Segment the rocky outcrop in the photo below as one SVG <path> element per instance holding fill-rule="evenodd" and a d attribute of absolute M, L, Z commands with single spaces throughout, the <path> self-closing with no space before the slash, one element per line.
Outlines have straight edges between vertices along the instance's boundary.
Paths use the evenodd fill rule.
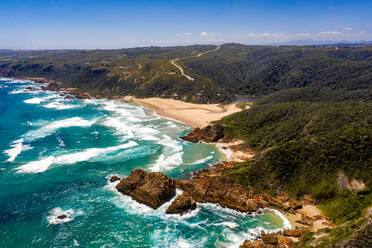
<path fill-rule="evenodd" d="M 285 230 L 284 232 L 283 230 L 283 235 L 289 237 L 300 237 L 302 236 L 302 232 L 298 230 Z"/>
<path fill-rule="evenodd" d="M 261 238 L 264 244 L 277 245 L 278 243 L 278 239 L 276 234 L 267 234 L 263 232 L 261 232 Z"/>
<path fill-rule="evenodd" d="M 255 240 L 255 241 L 246 240 L 241 246 L 240 244 L 240 248 L 265 248 L 268 247 L 264 245 L 262 241 Z"/>
<path fill-rule="evenodd" d="M 188 180 L 177 180 L 177 186 L 190 194 L 192 198 L 199 202 L 204 202 L 217 203 L 223 206 L 237 210 L 245 212 L 253 212 L 257 211 L 261 208 L 269 207 L 268 206 L 267 202 L 263 201 L 262 197 L 247 192 L 242 189 L 240 185 L 233 182 L 228 181 L 224 182 L 218 177 L 199 177 L 201 176 Z"/>
<path fill-rule="evenodd" d="M 115 182 L 121 180 L 121 178 L 115 175 L 110 178 L 110 182 Z"/>
<path fill-rule="evenodd" d="M 223 138 L 224 136 L 224 127 L 218 124 L 214 124 L 216 125 L 209 125 L 201 129 L 202 128 L 196 128 L 185 136 L 181 137 L 181 139 L 191 142 L 195 143 L 203 141 L 208 143 L 212 142 L 216 142 Z"/>
<path fill-rule="evenodd" d="M 226 169 L 234 166 L 235 162 L 226 162 L 215 165 L 215 168 L 208 170 L 204 170 L 194 173 L 194 178 L 187 180 L 176 180 L 177 187 L 182 189 L 183 191 L 188 192 L 195 201 L 203 203 L 207 202 L 219 204 L 223 206 L 244 212 L 254 212 L 258 211 L 262 208 L 271 207 L 288 211 L 293 211 L 296 209 L 301 208 L 301 204 L 294 200 L 290 200 L 288 196 L 282 195 L 272 197 L 266 194 L 261 194 L 244 190 L 241 185 L 229 179 L 226 175 Z"/>
<path fill-rule="evenodd" d="M 262 240 L 257 240 L 253 241 L 247 240 L 239 247 L 242 248 L 277 248 L 275 247 L 282 248 L 288 248 L 292 247 L 292 242 L 289 238 L 284 236 L 280 234 L 266 234 L 262 232 L 259 238 Z"/>
<path fill-rule="evenodd" d="M 180 195 L 176 197 L 166 211 L 167 214 L 182 214 L 189 211 L 196 209 L 196 201 L 193 199 L 192 198 L 189 193 L 185 192 Z"/>
<path fill-rule="evenodd" d="M 175 194 L 176 189 L 174 180 L 170 178 L 166 175 L 158 172 L 148 173 L 141 169 L 137 169 L 131 172 L 129 177 L 122 179 L 116 187 L 118 191 L 126 195 L 130 196 L 135 200 L 146 205 L 151 207 L 155 209 L 171 199 Z"/>

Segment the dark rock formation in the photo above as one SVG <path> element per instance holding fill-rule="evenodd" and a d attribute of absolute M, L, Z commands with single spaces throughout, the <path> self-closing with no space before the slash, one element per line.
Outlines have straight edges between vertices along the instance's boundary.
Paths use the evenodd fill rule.
<path fill-rule="evenodd" d="M 166 211 L 167 214 L 182 214 L 188 211 L 196 209 L 196 201 L 193 199 L 192 198 L 189 193 L 185 192 L 184 193 L 176 197 Z"/>
<path fill-rule="evenodd" d="M 115 175 L 110 178 L 110 182 L 114 182 L 120 180 L 121 180 L 121 178 Z"/>
<path fill-rule="evenodd" d="M 224 127 L 218 124 L 214 124 L 216 125 L 209 125 L 201 129 L 202 128 L 196 128 L 185 136 L 181 137 L 181 139 L 191 142 L 196 143 L 201 141 L 208 142 L 216 142 L 223 138 L 224 136 Z"/>
<path fill-rule="evenodd" d="M 69 100 L 74 99 L 74 97 L 70 95 L 66 95 L 64 98 L 64 100 Z"/>
<path fill-rule="evenodd" d="M 58 219 L 64 219 L 68 217 L 66 216 L 68 215 L 65 214 L 57 216 Z"/>
<path fill-rule="evenodd" d="M 170 178 L 166 175 L 161 173 L 156 172 L 152 173 L 147 173 L 143 170 L 139 169 L 133 170 L 130 176 L 121 180 L 120 182 L 116 187 L 118 191 L 126 195 L 130 196 L 137 201 L 151 207 L 155 209 L 157 208 L 172 198 L 175 194 L 176 189 L 174 180 Z"/>

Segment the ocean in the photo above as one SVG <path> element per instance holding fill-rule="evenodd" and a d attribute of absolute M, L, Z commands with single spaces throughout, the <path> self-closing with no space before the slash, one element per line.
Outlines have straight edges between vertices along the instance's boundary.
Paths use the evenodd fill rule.
<path fill-rule="evenodd" d="M 204 144 L 191 144 L 178 138 L 193 129 L 174 120 L 158 116 L 154 112 L 139 105 L 118 100 L 90 99 L 78 100 L 74 99 L 66 100 L 60 92 L 42 91 L 41 85 L 27 80 L 0 78 L 0 247 L 144 247 L 238 247 L 246 239 L 253 239 L 262 231 L 270 232 L 289 227 L 288 221 L 277 211 L 267 210 L 260 214 L 246 214 L 212 204 L 198 204 L 196 210 L 184 215 L 166 215 L 165 210 L 170 203 L 165 204 L 156 210 L 138 203 L 116 191 L 115 184 L 108 181 L 112 175 L 128 176 L 133 169 L 142 168 L 148 171 L 161 171 L 174 178 L 189 178 L 194 171 L 204 168 L 221 160 L 222 156 L 214 145 Z M 66 219 L 57 219 L 60 214 L 68 215 Z"/>

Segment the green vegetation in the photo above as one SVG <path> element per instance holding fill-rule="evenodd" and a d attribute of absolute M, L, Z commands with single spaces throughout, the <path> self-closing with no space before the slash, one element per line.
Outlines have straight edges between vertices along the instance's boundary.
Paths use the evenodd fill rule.
<path fill-rule="evenodd" d="M 243 111 L 224 118 L 221 122 L 226 128 L 225 135 L 229 137 L 243 139 L 246 146 L 256 152 L 255 160 L 242 163 L 230 171 L 228 176 L 237 181 L 247 188 L 275 193 L 285 191 L 298 199 L 307 193 L 317 200 L 323 211 L 339 227 L 325 231 L 328 235 L 317 241 L 319 247 L 331 247 L 346 239 L 365 222 L 363 210 L 372 205 L 372 47 L 344 47 L 290 46 L 280 47 L 248 46 L 236 44 L 225 44 L 218 49 L 212 45 L 176 47 L 153 47 L 113 50 L 14 51 L 0 50 L 0 76 L 18 76 L 41 77 L 62 82 L 64 87 L 105 97 L 129 95 L 140 97 L 156 96 L 200 103 L 231 102 L 238 96 L 246 96 L 238 105 Z M 337 175 L 341 170 L 350 179 L 362 180 L 366 187 L 360 190 L 352 191 L 339 187 Z M 304 235 L 299 247 L 307 247 L 314 239 L 310 231 Z M 177 62 L 194 81 L 188 80 L 169 60 L 179 58 Z M 246 110 L 248 96 L 256 102 Z"/>
<path fill-rule="evenodd" d="M 248 147 L 255 151 L 257 155 L 255 160 L 242 163 L 230 171 L 228 176 L 242 184 L 245 188 L 269 192 L 273 194 L 283 190 L 298 198 L 306 194 L 310 195 L 318 201 L 323 212 L 327 216 L 336 224 L 352 223 L 364 217 L 364 209 L 372 205 L 372 102 L 289 102 L 285 103 L 256 103 L 251 108 L 224 118 L 221 122 L 225 127 L 225 136 L 243 139 Z M 364 181 L 366 188 L 355 191 L 340 188 L 337 177 L 337 173 L 343 171 L 350 180 L 355 179 Z M 333 231 L 319 247 L 326 247 L 348 237 L 353 233 L 343 227 Z M 307 234 L 302 242 L 307 244 L 312 241 L 311 234 Z"/>
<path fill-rule="evenodd" d="M 340 243 L 349 240 L 349 245 L 350 243 L 354 246 L 346 246 L 349 247 L 358 247 L 362 248 L 366 247 L 370 247 L 371 243 L 370 235 L 372 228 L 372 223 L 367 224 L 367 219 L 360 219 L 358 220 L 351 221 L 343 225 L 340 225 L 335 228 L 330 229 L 328 228 L 319 230 L 316 234 L 319 235 L 323 234 L 327 234 L 320 238 L 316 242 L 316 247 L 320 248 L 333 247 L 339 247 Z M 297 247 L 313 247 L 313 246 L 308 245 L 316 239 L 313 237 L 314 233 L 307 231 L 301 240 L 297 245 Z M 355 238 L 353 236 L 361 227 L 363 232 L 358 232 Z M 365 235 L 364 231 L 365 232 L 370 233 Z"/>
<path fill-rule="evenodd" d="M 368 187 L 372 187 L 372 152 L 372 104 L 360 102 L 356 103 L 324 103 L 298 102 L 290 103 L 255 105 L 250 109 L 235 114 L 221 120 L 226 127 L 225 132 L 227 136 L 243 139 L 258 155 L 256 160 L 244 163 L 235 171 L 230 174 L 235 177 L 244 185 L 268 189 L 274 188 L 279 184 L 294 195 L 299 196 L 306 194 L 311 194 L 316 198 L 320 200 L 331 198 L 337 195 L 336 173 L 343 170 L 348 177 L 364 181 Z"/>
<path fill-rule="evenodd" d="M 134 95 L 140 97 L 156 96 L 161 97 L 171 97 L 187 101 L 204 103 L 211 102 L 230 102 L 238 95 L 263 96 L 278 92 L 261 100 L 267 103 L 276 103 L 292 101 L 342 101 L 371 100 L 372 66 L 372 47 L 334 47 L 290 46 L 280 47 L 248 46 L 236 44 L 224 44 L 217 51 L 214 45 L 199 45 L 179 47 L 151 47 L 111 50 L 78 50 L 12 51 L 8 50 L 0 51 L 0 75 L 7 76 L 19 76 L 42 77 L 63 82 L 64 87 L 74 88 L 98 96 L 111 96 Z M 183 67 L 186 74 L 196 79 L 192 81 L 181 75 L 179 70 L 171 64 L 170 59 L 179 58 L 177 63 Z"/>

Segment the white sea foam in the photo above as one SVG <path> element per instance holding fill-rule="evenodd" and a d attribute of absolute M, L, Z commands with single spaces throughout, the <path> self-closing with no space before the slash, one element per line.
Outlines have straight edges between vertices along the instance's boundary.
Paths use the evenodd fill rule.
<path fill-rule="evenodd" d="M 83 107 L 83 105 L 75 104 L 66 104 L 62 101 L 54 101 L 44 105 L 43 106 L 43 107 L 51 109 L 62 110 L 77 108 L 79 108 Z"/>
<path fill-rule="evenodd" d="M 41 159 L 37 161 L 33 161 L 23 165 L 17 168 L 16 169 L 18 173 L 38 173 L 46 171 L 52 164 L 72 164 L 84 161 L 87 161 L 93 158 L 103 154 L 133 147 L 139 145 L 133 141 L 129 141 L 128 143 L 116 146 L 104 148 L 91 148 L 78 152 L 68 154 L 64 155 L 54 156 L 49 156 Z"/>
<path fill-rule="evenodd" d="M 182 159 L 183 152 L 179 152 L 167 157 L 163 154 L 161 154 L 159 158 L 156 161 L 149 169 L 152 171 L 167 171 L 172 169 L 183 162 Z"/>
<path fill-rule="evenodd" d="M 36 97 L 29 99 L 28 99 L 23 102 L 30 104 L 40 104 L 40 103 L 56 97 L 55 95 L 49 95 L 51 96 L 41 97 Z"/>
<path fill-rule="evenodd" d="M 15 84 L 17 83 L 19 84 L 30 83 L 33 81 L 27 80 L 15 79 L 2 77 L 1 76 L 0 81 L 8 81 L 5 83 L 11 83 Z"/>
<path fill-rule="evenodd" d="M 63 210 L 59 207 L 57 207 L 49 211 L 49 215 L 50 214 L 47 218 L 48 223 L 56 225 L 56 224 L 60 224 L 72 221 L 76 216 L 82 215 L 84 214 L 83 211 L 79 210 L 75 212 L 73 209 Z M 61 219 L 57 217 L 62 215 L 66 215 L 66 217 L 62 219 Z"/>
<path fill-rule="evenodd" d="M 198 164 L 202 164 L 207 162 L 212 159 L 213 159 L 213 155 L 209 155 L 211 156 L 207 156 L 206 158 L 203 158 L 192 163 L 192 164 L 197 165 Z"/>
<path fill-rule="evenodd" d="M 27 150 L 32 149 L 32 147 L 28 145 L 23 145 L 24 140 L 23 139 L 19 139 L 14 141 L 13 141 L 11 145 L 12 148 L 4 151 L 4 153 L 8 154 L 9 157 L 7 161 L 9 162 L 13 162 L 16 158 L 22 151 L 26 151 Z"/>
<path fill-rule="evenodd" d="M 253 222 L 257 215 L 262 215 L 257 213 L 244 213 L 231 209 L 222 207 L 216 204 L 208 203 L 197 203 L 197 209 L 183 215 L 165 214 L 165 211 L 176 196 L 182 194 L 182 190 L 177 190 L 175 197 L 155 210 L 137 202 L 130 197 L 122 194 L 116 190 L 116 185 L 120 182 L 108 183 L 105 188 L 115 193 L 117 197 L 115 197 L 113 201 L 116 206 L 125 209 L 126 212 L 130 214 L 144 216 L 155 216 L 168 223 L 181 223 L 189 226 L 193 228 L 199 228 L 206 232 L 203 226 L 208 225 L 224 226 L 222 234 L 225 241 L 220 241 L 216 243 L 216 247 L 238 247 L 246 240 L 255 240 L 260 237 L 261 232 L 272 233 L 291 228 L 289 222 L 279 211 L 270 209 L 263 209 L 263 211 L 272 211 L 283 219 L 283 227 L 276 229 L 266 229 L 262 227 L 251 228 L 244 231 L 237 231 L 236 229 L 239 225 L 234 220 L 239 221 L 250 218 Z M 158 230 L 154 232 L 151 238 L 158 247 L 183 247 L 179 245 L 183 245 L 186 247 L 202 247 L 206 239 L 194 240 L 190 240 L 185 243 L 183 238 L 178 236 L 176 231 L 168 227 L 164 230 Z M 217 215 L 218 219 L 227 220 L 216 223 L 213 223 L 213 218 L 197 222 L 188 223 L 186 219 L 196 217 L 202 209 L 207 209 Z M 173 246 L 177 244 L 178 246 Z"/>
<path fill-rule="evenodd" d="M 221 226 L 226 226 L 232 229 L 232 228 L 236 228 L 238 225 L 237 223 L 233 222 L 225 221 L 227 222 L 216 223 L 212 225 Z"/>
<path fill-rule="evenodd" d="M 11 91 L 7 94 L 18 94 L 27 93 L 27 90 L 25 89 L 16 89 Z"/>
<path fill-rule="evenodd" d="M 171 139 L 168 135 L 163 135 L 162 137 L 157 143 L 163 146 L 162 153 L 153 165 L 152 165 L 148 168 L 152 171 L 165 171 L 173 169 L 174 167 L 183 163 L 182 157 L 183 155 L 183 148 L 181 143 L 176 140 Z"/>
<path fill-rule="evenodd" d="M 228 148 L 224 148 L 224 144 L 221 144 L 217 143 L 216 145 L 220 152 L 224 154 L 227 159 L 231 159 L 233 154 L 233 152 Z"/>
<path fill-rule="evenodd" d="M 95 120 L 86 120 L 79 117 L 71 117 L 73 118 L 64 119 L 52 122 L 51 122 L 40 128 L 35 130 L 31 130 L 24 135 L 25 140 L 29 141 L 33 141 L 47 136 L 52 134 L 61 128 L 74 127 L 88 127 L 95 123 L 97 121 Z"/>

